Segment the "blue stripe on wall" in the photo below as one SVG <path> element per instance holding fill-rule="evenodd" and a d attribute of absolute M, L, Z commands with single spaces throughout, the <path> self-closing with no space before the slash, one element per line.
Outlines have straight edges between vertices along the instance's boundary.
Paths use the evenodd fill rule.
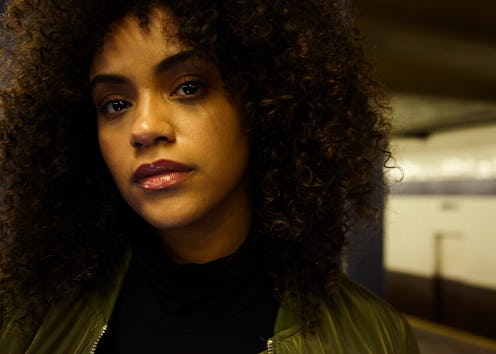
<path fill-rule="evenodd" d="M 496 179 L 488 179 L 484 180 L 448 180 L 436 181 L 402 182 L 395 183 L 390 189 L 390 193 L 394 195 L 496 195 Z"/>

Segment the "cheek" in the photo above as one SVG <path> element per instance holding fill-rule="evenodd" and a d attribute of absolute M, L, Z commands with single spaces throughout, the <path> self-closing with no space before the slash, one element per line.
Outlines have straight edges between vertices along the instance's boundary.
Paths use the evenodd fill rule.
<path fill-rule="evenodd" d="M 232 126 L 224 130 L 219 130 L 216 135 L 212 135 L 213 139 L 209 141 L 211 146 L 213 147 L 212 156 L 217 156 L 215 163 L 216 167 L 220 170 L 230 171 L 228 173 L 238 177 L 245 174 L 248 168 L 248 164 L 250 149 L 248 133 L 244 132 L 239 126 L 234 127 Z"/>
<path fill-rule="evenodd" d="M 117 183 L 119 175 L 118 166 L 122 165 L 122 161 L 118 161 L 119 156 L 126 156 L 118 151 L 122 150 L 120 149 L 117 143 L 116 139 L 109 135 L 99 131 L 98 135 L 98 139 L 101 153 L 104 160 L 114 179 Z"/>
<path fill-rule="evenodd" d="M 100 151 L 108 167 L 109 161 L 108 161 L 110 154 L 111 156 L 111 144 L 105 136 L 105 135 L 100 132 L 99 130 L 98 135 L 98 139 Z"/>
<path fill-rule="evenodd" d="M 240 153 L 249 148 L 249 137 L 245 127 L 245 121 L 234 106 L 225 101 L 221 101 L 216 104 L 216 106 L 207 113 L 209 123 L 200 131 L 195 132 L 199 135 L 201 135 L 206 144 L 216 150 L 222 155 L 227 155 Z"/>

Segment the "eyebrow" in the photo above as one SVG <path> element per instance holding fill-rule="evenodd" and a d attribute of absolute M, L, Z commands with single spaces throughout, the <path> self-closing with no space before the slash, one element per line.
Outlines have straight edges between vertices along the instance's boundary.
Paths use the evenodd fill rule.
<path fill-rule="evenodd" d="M 161 73 L 167 71 L 176 66 L 191 60 L 193 58 L 199 56 L 196 52 L 192 50 L 185 50 L 187 51 L 182 51 L 175 54 L 166 58 L 156 65 L 155 70 L 156 73 Z"/>
<path fill-rule="evenodd" d="M 112 74 L 99 74 L 101 75 L 97 75 L 91 80 L 90 85 L 90 91 L 93 92 L 95 88 L 98 84 L 125 84 L 130 83 L 128 79 L 120 75 Z"/>
<path fill-rule="evenodd" d="M 172 55 L 164 59 L 156 65 L 154 69 L 155 73 L 159 74 L 169 70 L 176 66 L 186 62 L 190 60 L 194 57 L 198 57 L 198 55 L 195 51 L 191 50 L 185 50 Z M 90 84 L 90 90 L 93 91 L 97 85 L 102 84 L 128 84 L 129 80 L 125 77 L 117 74 L 100 74 L 92 78 Z"/>

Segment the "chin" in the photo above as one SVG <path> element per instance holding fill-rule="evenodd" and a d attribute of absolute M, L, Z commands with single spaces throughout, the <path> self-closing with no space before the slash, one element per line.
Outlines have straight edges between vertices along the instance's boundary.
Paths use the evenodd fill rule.
<path fill-rule="evenodd" d="M 177 229 L 186 228 L 198 222 L 201 217 L 197 212 L 193 211 L 186 210 L 182 211 L 177 209 L 171 212 L 164 212 L 165 208 L 159 208 L 162 210 L 155 210 L 150 213 L 138 213 L 146 222 L 156 229 L 161 231 L 165 231 Z"/>

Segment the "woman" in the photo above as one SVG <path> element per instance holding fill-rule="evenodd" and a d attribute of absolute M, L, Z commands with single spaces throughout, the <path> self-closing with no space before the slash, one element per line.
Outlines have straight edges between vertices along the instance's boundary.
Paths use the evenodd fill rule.
<path fill-rule="evenodd" d="M 338 268 L 347 228 L 356 217 L 374 215 L 368 200 L 373 187 L 373 170 L 385 155 L 388 124 L 378 103 L 379 93 L 343 8 L 331 1 L 84 1 L 12 1 L 8 4 L 3 22 L 3 77 L 1 133 L 2 207 L 1 287 L 2 313 L 0 348 L 7 353 L 259 353 L 417 353 L 417 348 L 407 323 L 387 305 L 344 276 Z"/>

